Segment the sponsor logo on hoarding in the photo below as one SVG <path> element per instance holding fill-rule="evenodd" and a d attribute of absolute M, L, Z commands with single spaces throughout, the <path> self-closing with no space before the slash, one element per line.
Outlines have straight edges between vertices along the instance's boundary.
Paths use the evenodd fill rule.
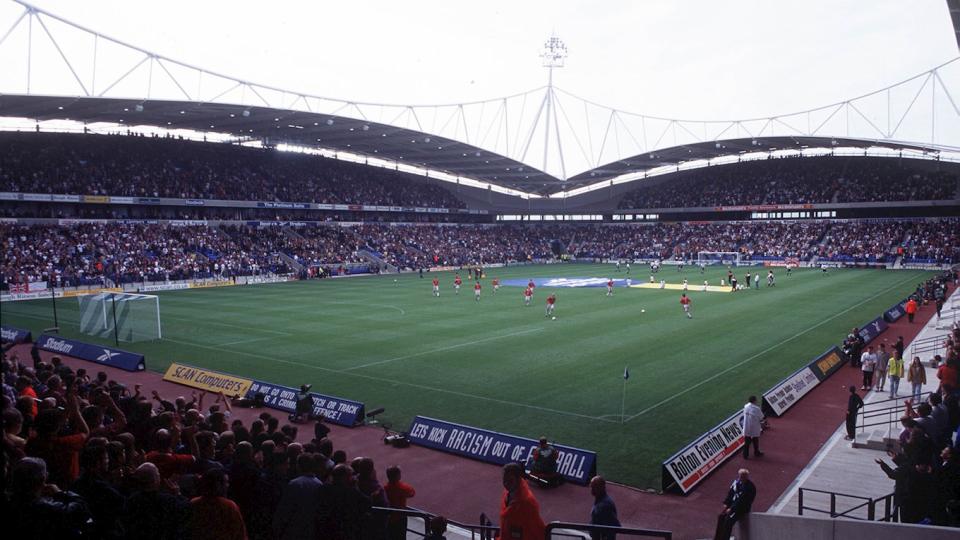
<path fill-rule="evenodd" d="M 408 431 L 409 440 L 415 444 L 458 455 L 500 465 L 512 462 L 526 463 L 532 456 L 534 450 L 538 445 L 538 441 L 507 434 L 495 432 L 421 416 L 416 416 Z M 558 451 L 557 471 L 567 479 L 580 484 L 587 484 L 596 471 L 596 454 L 591 451 L 560 445 L 553 445 Z"/>

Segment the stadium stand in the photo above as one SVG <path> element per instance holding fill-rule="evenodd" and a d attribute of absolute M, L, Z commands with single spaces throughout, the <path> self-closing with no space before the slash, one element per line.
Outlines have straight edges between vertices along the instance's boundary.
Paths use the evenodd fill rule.
<path fill-rule="evenodd" d="M 673 208 L 776 204 L 796 204 L 955 199 L 957 195 L 957 176 L 945 172 L 917 169 L 908 161 L 898 163 L 860 158 L 784 158 L 740 163 L 735 166 L 717 166 L 681 174 L 665 183 L 639 188 L 627 194 L 620 202 L 619 208 Z"/>

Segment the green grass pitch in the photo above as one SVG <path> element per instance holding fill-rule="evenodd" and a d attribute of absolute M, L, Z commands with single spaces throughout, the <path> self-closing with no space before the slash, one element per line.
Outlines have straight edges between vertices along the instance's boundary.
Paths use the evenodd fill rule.
<path fill-rule="evenodd" d="M 558 289 L 557 320 L 544 318 L 545 289 L 537 289 L 532 307 L 523 307 L 521 287 L 502 287 L 494 297 L 490 278 L 573 277 L 627 277 L 609 265 L 566 264 L 489 269 L 480 303 L 473 300 L 472 282 L 465 281 L 459 296 L 453 294 L 452 272 L 379 276 L 159 293 L 164 340 L 120 346 L 146 354 L 149 369 L 162 372 L 175 361 L 293 386 L 309 381 L 316 391 L 362 401 L 370 408 L 385 406 L 382 419 L 403 430 L 417 414 L 529 437 L 545 435 L 561 443 L 597 451 L 600 471 L 613 480 L 641 487 L 659 487 L 659 462 L 740 407 L 749 394 L 759 394 L 844 337 L 851 327 L 867 322 L 907 294 L 928 275 L 919 271 L 835 270 L 824 276 L 817 270 L 777 271 L 777 287 L 734 293 L 696 292 L 696 283 L 718 284 L 727 270 L 714 266 L 702 277 L 698 268 L 665 267 L 657 276 L 669 282 L 691 281 L 694 319 L 688 320 L 680 310 L 679 291 L 618 288 L 608 299 L 603 288 Z M 53 325 L 50 300 L 2 304 L 2 323 L 39 331 Z M 96 341 L 77 332 L 78 301 L 72 298 L 58 300 L 60 325 L 64 336 Z M 649 280 L 648 268 L 635 264 L 631 277 L 636 281 Z M 430 278 L 437 274 L 441 280 L 441 297 L 432 297 Z M 621 418 L 625 366 L 630 370 Z"/>

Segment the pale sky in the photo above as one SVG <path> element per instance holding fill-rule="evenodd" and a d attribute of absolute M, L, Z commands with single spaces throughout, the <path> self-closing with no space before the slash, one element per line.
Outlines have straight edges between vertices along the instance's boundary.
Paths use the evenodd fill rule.
<path fill-rule="evenodd" d="M 632 117 L 611 123 L 610 113 L 563 97 L 554 121 L 561 131 L 557 137 L 533 123 L 540 97 L 510 105 L 509 126 L 501 132 L 494 105 L 464 109 L 464 132 L 459 131 L 455 108 L 419 112 L 414 126 L 382 107 L 380 115 L 363 113 L 364 118 L 456 139 L 513 158 L 563 179 L 605 163 L 688 142 L 794 133 L 818 127 L 816 135 L 895 139 L 960 147 L 960 118 L 942 87 L 960 104 L 960 62 L 953 63 L 928 85 L 923 77 L 890 93 L 855 102 L 856 111 L 802 115 L 762 126 L 765 118 L 837 103 L 897 83 L 959 56 L 945 0 L 808 0 L 793 2 L 767 0 L 547 1 L 490 0 L 479 2 L 368 0 L 355 2 L 218 0 L 35 0 L 35 5 L 78 24 L 162 56 L 253 83 L 354 102 L 424 105 L 490 100 L 544 86 L 548 77 L 539 57 L 544 43 L 554 32 L 569 48 L 566 66 L 555 71 L 555 86 L 587 100 L 628 112 L 680 120 L 759 119 L 760 124 L 732 129 L 714 125 L 679 125 Z M 29 70 L 33 93 L 81 95 L 80 88 L 38 23 L 33 24 L 33 69 L 25 62 L 28 24 L 20 24 L 0 48 L 0 92 L 23 93 Z M 84 83 L 100 92 L 143 58 L 142 54 L 99 45 L 93 71 L 94 39 L 45 17 L 50 30 Z M 109 92 L 108 97 L 183 99 L 183 94 L 150 62 Z M 24 8 L 9 0 L 0 0 L 0 38 Z M 204 85 L 201 100 L 218 94 L 202 76 L 197 84 L 182 78 L 183 85 Z M 220 99 L 229 103 L 259 104 L 247 93 Z M 352 115 L 335 104 L 323 113 Z M 270 101 L 271 106 L 288 107 L 287 102 Z M 155 88 L 146 94 L 149 79 Z"/>
<path fill-rule="evenodd" d="M 555 31 L 571 51 L 566 66 L 556 74 L 557 86 L 596 102 L 629 111 L 670 117 L 708 119 L 779 114 L 834 102 L 893 83 L 958 56 L 945 0 L 678 1 L 491 1 L 478 2 L 369 0 L 352 2 L 216 0 L 36 0 L 36 5 L 95 30 L 172 58 L 255 82 L 348 100 L 412 104 L 457 102 L 498 97 L 543 85 L 547 76 L 538 56 L 543 42 Z M 11 2 L 0 10 L 0 22 L 21 8 Z"/>

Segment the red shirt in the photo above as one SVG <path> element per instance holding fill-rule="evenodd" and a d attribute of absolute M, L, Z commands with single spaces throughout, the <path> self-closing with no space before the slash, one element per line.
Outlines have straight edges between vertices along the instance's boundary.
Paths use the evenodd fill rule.
<path fill-rule="evenodd" d="M 526 481 L 521 479 L 519 488 L 513 499 L 508 502 L 508 492 L 504 491 L 501 502 L 500 517 L 500 533 L 498 539 L 539 540 L 545 537 L 545 525 L 540 515 L 540 509 L 538 503 L 527 485 Z"/>
<path fill-rule="evenodd" d="M 56 437 L 52 439 L 42 439 L 36 438 L 28 440 L 25 449 L 27 456 L 43 458 L 48 467 L 50 481 L 66 488 L 76 481 L 80 473 L 79 455 L 87 440 L 87 435 L 82 433 Z"/>
<path fill-rule="evenodd" d="M 613 280 L 609 280 L 607 283 L 608 288 L 609 287 L 613 287 L 614 286 L 614 282 Z"/>
<path fill-rule="evenodd" d="M 526 288 L 523 295 L 529 297 L 532 296 L 532 291 L 530 288 Z"/>
<path fill-rule="evenodd" d="M 937 376 L 940 380 L 944 388 L 953 389 L 957 387 L 958 379 L 958 373 L 956 369 L 951 366 L 945 364 L 938 367 Z"/>
<path fill-rule="evenodd" d="M 194 457 L 190 455 L 163 453 L 156 451 L 151 451 L 145 455 L 144 460 L 156 465 L 159 471 L 161 478 L 165 479 L 177 474 L 181 474 L 189 472 L 195 461 Z"/>
<path fill-rule="evenodd" d="M 906 303 L 905 309 L 906 313 L 911 314 L 915 314 L 917 311 L 918 304 L 913 300 L 911 300 Z"/>
<path fill-rule="evenodd" d="M 460 277 L 457 277 L 454 282 L 457 285 L 461 285 L 462 283 L 462 281 Z"/>
<path fill-rule="evenodd" d="M 32 386 L 26 386 L 20 393 L 18 397 L 27 396 L 33 398 L 31 402 L 31 413 L 34 418 L 38 415 L 38 411 L 37 396 L 36 392 Z"/>
<path fill-rule="evenodd" d="M 683 306 L 684 305 L 690 304 L 690 298 L 688 297 L 681 297 L 680 302 Z"/>
<path fill-rule="evenodd" d="M 492 285 L 496 286 L 499 285 L 499 279 L 495 279 L 492 281 Z"/>
<path fill-rule="evenodd" d="M 224 497 L 197 497 L 190 500 L 190 507 L 193 515 L 192 538 L 199 540 L 247 540 L 247 535 L 243 518 L 236 503 Z"/>
<path fill-rule="evenodd" d="M 551 305 L 555 303 L 555 297 L 551 296 L 550 295 L 547 299 L 547 304 L 549 304 Z"/>
<path fill-rule="evenodd" d="M 439 280 L 435 278 L 432 281 L 433 286 L 437 287 L 439 284 Z"/>
<path fill-rule="evenodd" d="M 478 291 L 481 289 L 481 285 L 480 283 L 476 283 L 474 287 L 475 290 Z"/>
<path fill-rule="evenodd" d="M 384 488 L 386 495 L 391 507 L 396 508 L 405 508 L 407 505 L 407 500 L 415 496 L 415 489 L 408 484 L 402 481 L 395 482 L 397 483 L 388 482 Z"/>

